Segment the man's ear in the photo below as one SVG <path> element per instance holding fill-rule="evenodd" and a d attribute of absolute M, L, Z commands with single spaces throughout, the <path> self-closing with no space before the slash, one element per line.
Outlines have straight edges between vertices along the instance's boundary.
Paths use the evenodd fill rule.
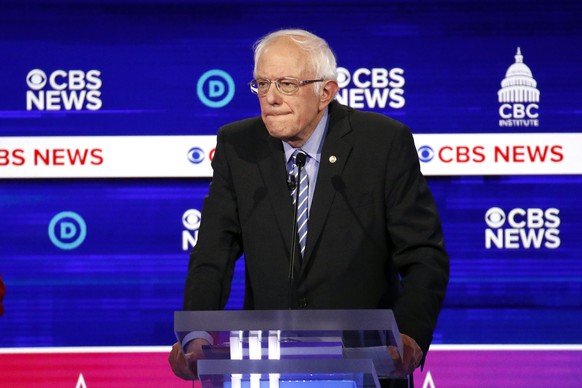
<path fill-rule="evenodd" d="M 324 84 L 321 92 L 320 99 L 320 110 L 322 110 L 326 107 L 331 103 L 335 97 L 339 89 L 339 86 L 337 82 L 333 80 L 326 80 Z"/>

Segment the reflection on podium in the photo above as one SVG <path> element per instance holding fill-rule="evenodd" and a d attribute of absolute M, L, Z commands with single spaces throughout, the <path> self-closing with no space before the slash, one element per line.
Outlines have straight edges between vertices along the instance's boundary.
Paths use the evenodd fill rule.
<path fill-rule="evenodd" d="M 258 311 L 181 311 L 175 313 L 175 334 L 179 342 L 190 332 L 203 331 L 210 333 L 214 339 L 214 344 L 204 348 L 205 359 L 198 361 L 198 373 L 202 387 L 245 388 L 287 388 L 302 385 L 322 387 L 352 387 L 356 388 L 379 387 L 379 378 L 391 378 L 394 373 L 394 366 L 386 350 L 386 346 L 394 346 L 402 355 L 402 342 L 391 310 L 262 310 Z"/>

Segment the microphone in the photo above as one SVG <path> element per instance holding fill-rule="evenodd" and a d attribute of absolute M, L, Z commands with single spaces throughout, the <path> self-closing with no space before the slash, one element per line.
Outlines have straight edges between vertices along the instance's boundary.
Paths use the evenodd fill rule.
<path fill-rule="evenodd" d="M 295 162 L 298 167 L 299 171 L 298 170 L 298 175 L 300 174 L 301 168 L 305 166 L 307 156 L 305 152 L 301 151 L 297 153 Z"/>
<path fill-rule="evenodd" d="M 305 165 L 306 161 L 306 154 L 302 151 L 297 153 L 295 157 L 295 164 L 298 168 L 298 177 L 299 177 L 301 170 Z M 288 189 L 291 191 L 297 188 L 297 181 L 294 175 L 289 175 L 287 182 Z"/>
<path fill-rule="evenodd" d="M 289 175 L 287 182 L 287 186 L 289 190 L 289 191 L 293 191 L 296 187 L 297 185 L 296 180 L 294 175 Z"/>

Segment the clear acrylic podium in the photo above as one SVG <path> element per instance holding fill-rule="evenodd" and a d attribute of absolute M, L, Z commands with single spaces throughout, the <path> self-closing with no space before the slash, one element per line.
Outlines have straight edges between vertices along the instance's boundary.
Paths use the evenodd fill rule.
<path fill-rule="evenodd" d="M 202 387 L 241 388 L 294 388 L 299 385 L 307 387 L 342 388 L 379 387 L 379 377 L 390 378 L 394 371 L 394 366 L 385 346 L 393 346 L 402 354 L 401 338 L 391 310 L 258 310 L 254 311 L 176 311 L 174 319 L 174 331 L 179 342 L 190 332 L 207 332 L 214 338 L 214 344 L 204 348 L 205 359 L 198 361 L 198 373 Z"/>

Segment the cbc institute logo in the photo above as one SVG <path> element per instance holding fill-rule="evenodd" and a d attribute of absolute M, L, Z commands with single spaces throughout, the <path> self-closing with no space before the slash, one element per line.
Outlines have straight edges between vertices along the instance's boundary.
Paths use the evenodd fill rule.
<path fill-rule="evenodd" d="M 500 104 L 499 113 L 500 117 L 499 124 L 500 127 L 539 127 L 539 111 L 540 92 L 537 88 L 537 84 L 529 67 L 523 61 L 523 56 L 519 47 L 515 56 L 515 62 L 507 69 L 505 78 L 501 81 L 501 88 L 498 92 L 498 100 Z"/>
<path fill-rule="evenodd" d="M 500 117 L 499 124 L 500 127 L 539 127 L 539 111 L 540 92 L 537 88 L 537 84 L 530 69 L 523 61 L 523 56 L 518 46 L 515 58 L 515 62 L 507 68 L 505 77 L 501 83 L 501 88 L 497 93 L 500 105 L 498 113 Z M 420 162 L 427 163 L 434 159 L 435 155 L 441 157 L 440 150 L 435 151 L 430 145 L 424 145 L 417 148 L 418 155 Z M 470 150 L 462 147 L 456 150 L 455 149 L 457 161 L 462 162 L 467 162 L 471 159 Z M 485 155 L 477 153 L 474 157 L 481 158 L 485 158 Z M 564 156 L 556 154 L 556 156 L 561 158 Z M 448 162 L 453 160 L 442 160 Z"/>

